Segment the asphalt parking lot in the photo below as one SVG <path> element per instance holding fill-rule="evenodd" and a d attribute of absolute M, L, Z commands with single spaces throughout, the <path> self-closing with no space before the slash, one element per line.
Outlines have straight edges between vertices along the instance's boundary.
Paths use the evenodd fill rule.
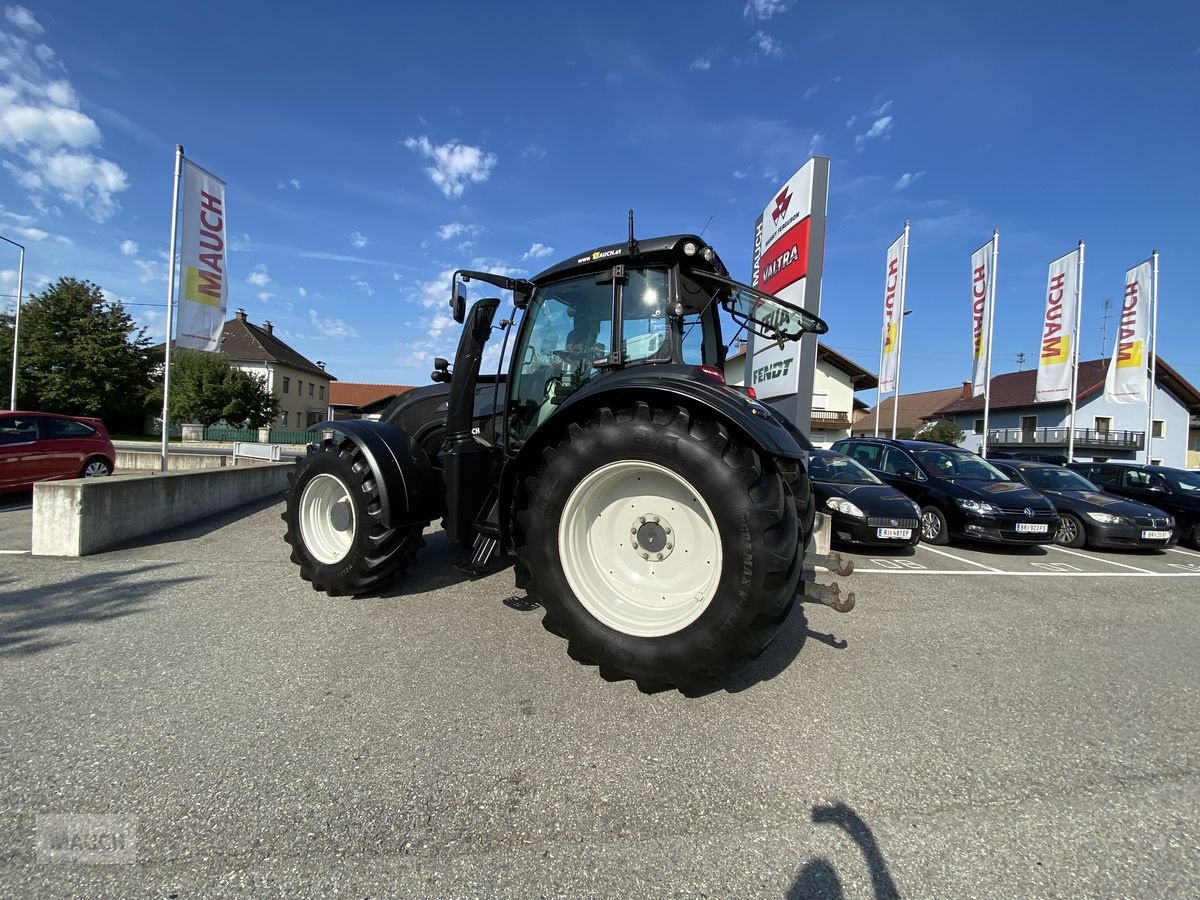
<path fill-rule="evenodd" d="M 448 565 L 458 554 L 435 535 L 408 579 L 381 597 L 334 601 L 310 591 L 288 563 L 276 504 L 157 537 L 157 541 L 73 561 L 0 554 L 0 661 L 5 765 L 0 767 L 0 894 L 11 896 L 288 894 L 447 897 L 1177 897 L 1193 895 L 1200 880 L 1200 703 L 1200 554 L 1186 549 L 1153 555 L 1041 549 L 1013 553 L 955 546 L 855 555 L 858 608 L 846 616 L 807 604 L 755 665 L 709 696 L 641 695 L 631 683 L 609 684 L 575 662 L 515 597 L 511 569 L 466 582 Z M 134 864 L 93 865 L 40 861 L 34 845 L 40 818 L 56 814 L 124 816 L 135 836 Z M 0 510 L 0 550 L 21 550 L 18 518 L 28 510 Z"/>

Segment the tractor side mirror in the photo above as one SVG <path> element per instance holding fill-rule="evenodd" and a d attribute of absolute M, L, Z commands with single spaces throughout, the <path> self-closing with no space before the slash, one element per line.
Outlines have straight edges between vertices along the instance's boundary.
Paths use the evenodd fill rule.
<path fill-rule="evenodd" d="M 452 290 L 451 305 L 455 322 L 460 324 L 464 322 L 466 309 L 466 299 L 465 292 L 462 285 L 456 280 L 452 283 Z"/>

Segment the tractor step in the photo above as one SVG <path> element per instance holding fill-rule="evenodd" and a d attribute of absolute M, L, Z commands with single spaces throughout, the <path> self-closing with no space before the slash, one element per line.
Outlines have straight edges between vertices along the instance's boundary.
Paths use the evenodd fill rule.
<path fill-rule="evenodd" d="M 455 563 L 456 568 L 465 573 L 474 577 L 479 577 L 488 573 L 490 563 L 496 554 L 498 546 L 498 539 L 487 535 L 477 535 L 474 544 L 474 552 L 471 560 L 465 560 Z"/>

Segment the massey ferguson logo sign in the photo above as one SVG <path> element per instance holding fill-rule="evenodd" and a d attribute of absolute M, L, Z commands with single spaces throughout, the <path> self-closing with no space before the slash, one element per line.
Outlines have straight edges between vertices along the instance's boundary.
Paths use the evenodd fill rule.
<path fill-rule="evenodd" d="M 780 219 L 786 216 L 792 197 L 786 185 L 775 199 L 775 206 L 771 213 L 773 222 L 778 226 Z"/>

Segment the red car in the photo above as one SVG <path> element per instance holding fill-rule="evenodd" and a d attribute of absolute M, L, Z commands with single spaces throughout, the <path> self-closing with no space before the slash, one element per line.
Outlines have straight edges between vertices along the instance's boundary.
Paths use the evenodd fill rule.
<path fill-rule="evenodd" d="M 0 493 L 27 490 L 37 481 L 111 475 L 115 465 L 115 450 L 103 423 L 99 418 L 80 417 L 38 412 L 0 412 Z"/>

